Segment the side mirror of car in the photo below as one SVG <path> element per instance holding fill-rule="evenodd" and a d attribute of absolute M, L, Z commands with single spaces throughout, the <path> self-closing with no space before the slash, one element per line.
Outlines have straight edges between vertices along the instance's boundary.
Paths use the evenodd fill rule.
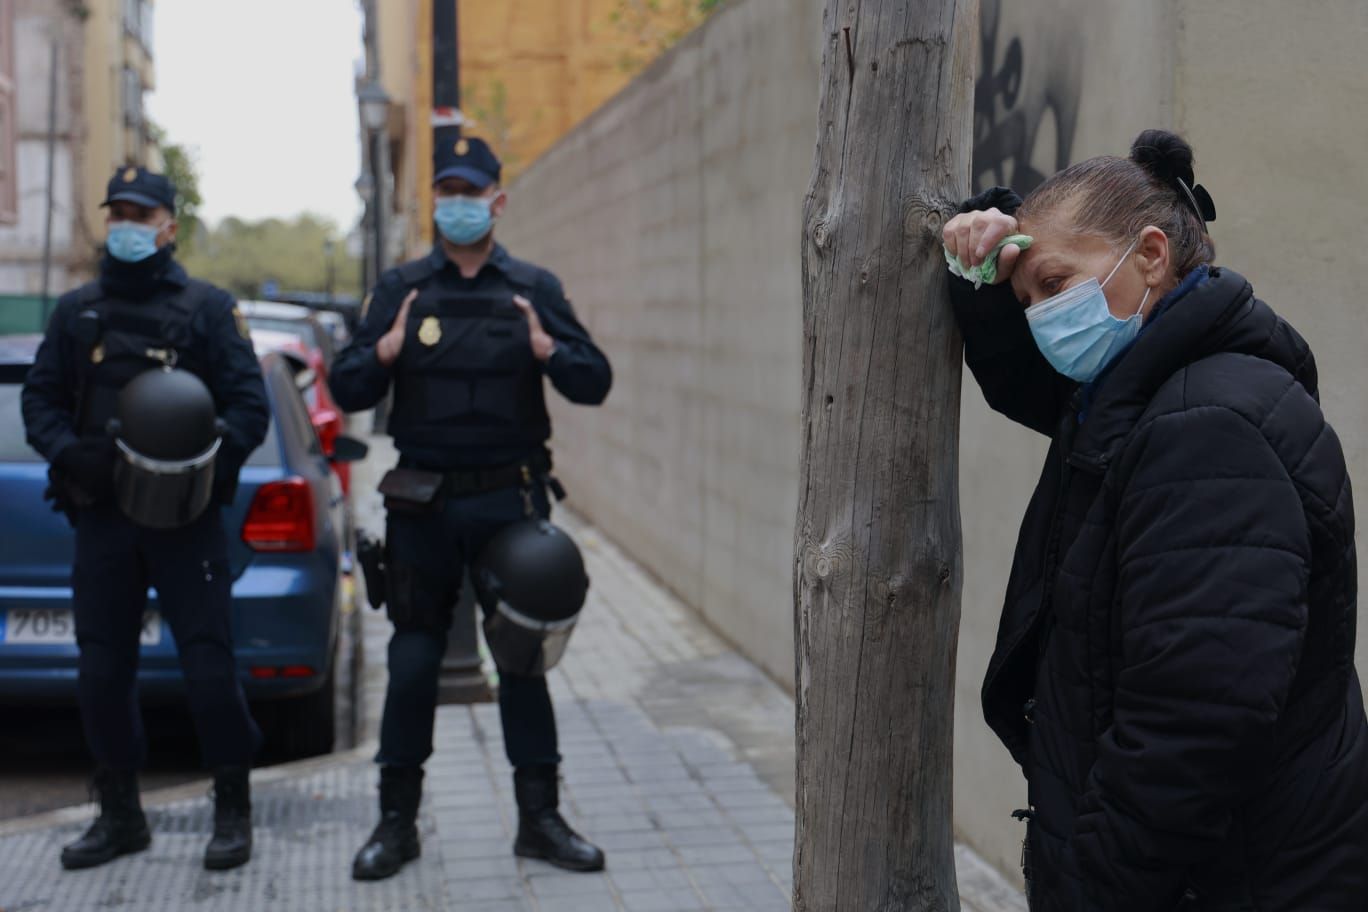
<path fill-rule="evenodd" d="M 345 435 L 339 435 L 334 441 L 332 454 L 329 458 L 330 462 L 337 463 L 348 463 L 362 460 L 368 455 L 369 446 L 364 442 Z"/>

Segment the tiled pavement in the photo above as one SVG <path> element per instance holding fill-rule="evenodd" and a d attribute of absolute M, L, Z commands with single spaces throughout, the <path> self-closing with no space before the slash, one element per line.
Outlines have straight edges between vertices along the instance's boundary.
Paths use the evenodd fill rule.
<path fill-rule="evenodd" d="M 425 855 L 395 878 L 378 884 L 354 884 L 347 875 L 351 855 L 375 822 L 374 771 L 368 749 L 254 774 L 258 846 L 253 864 L 234 872 L 207 874 L 196 865 L 209 824 L 202 784 L 149 796 L 155 834 L 151 851 L 92 871 L 62 874 L 56 863 L 58 847 L 78 833 L 91 813 L 88 806 L 0 826 L 0 910 L 289 910 L 339 912 L 458 909 L 464 912 L 682 912 L 686 910 L 788 910 L 791 887 L 793 742 L 791 700 L 590 527 L 563 511 L 556 518 L 576 535 L 586 555 L 595 589 L 565 660 L 551 676 L 565 763 L 563 801 L 568 817 L 608 852 L 608 870 L 601 874 L 569 874 L 510 855 L 515 814 L 497 712 L 493 705 L 439 709 L 436 753 L 429 764 L 422 821 Z M 1018 893 L 967 850 L 957 852 L 964 912 L 1026 909 Z M 387 626 L 381 615 L 366 612 L 367 657 L 382 661 Z M 372 732 L 385 677 L 368 668 L 364 718 Z M 388 464 L 382 441 L 364 470 Z M 374 510 L 361 499 L 362 524 L 374 522 Z"/>

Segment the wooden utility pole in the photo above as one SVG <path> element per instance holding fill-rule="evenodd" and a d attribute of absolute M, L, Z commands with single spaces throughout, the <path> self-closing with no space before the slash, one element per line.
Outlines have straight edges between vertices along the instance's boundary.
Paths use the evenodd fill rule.
<path fill-rule="evenodd" d="M 972 141 L 974 57 L 978 37 L 977 0 L 826 0 L 817 158 L 804 212 L 804 382 L 802 464 L 795 556 L 797 723 L 797 817 L 794 908 L 799 912 L 958 912 L 951 811 L 954 674 L 962 574 L 957 471 L 961 345 L 948 300 L 940 231 L 958 201 L 967 195 Z"/>

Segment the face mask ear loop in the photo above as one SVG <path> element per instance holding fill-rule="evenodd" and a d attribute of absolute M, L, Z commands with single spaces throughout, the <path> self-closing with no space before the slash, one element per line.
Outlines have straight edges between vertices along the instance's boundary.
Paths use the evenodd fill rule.
<path fill-rule="evenodd" d="M 1124 261 L 1130 254 L 1138 244 L 1140 238 L 1137 237 L 1118 260 L 1112 271 L 1108 275 L 1102 282 L 1100 287 L 1105 287 L 1106 285 L 1117 272 Z"/>
<path fill-rule="evenodd" d="M 1142 298 L 1142 302 L 1137 310 L 1135 315 L 1138 316 L 1142 313 L 1149 296 L 1152 289 L 1147 286 L 1145 294 Z"/>

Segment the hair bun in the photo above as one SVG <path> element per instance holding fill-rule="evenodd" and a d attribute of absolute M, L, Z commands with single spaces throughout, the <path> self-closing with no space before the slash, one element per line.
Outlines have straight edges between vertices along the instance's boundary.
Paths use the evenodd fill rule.
<path fill-rule="evenodd" d="M 1130 159 L 1164 184 L 1172 185 L 1175 178 L 1181 179 L 1189 189 L 1194 185 L 1193 150 L 1183 138 L 1174 133 L 1162 130 L 1146 130 L 1137 137 L 1131 146 Z"/>

